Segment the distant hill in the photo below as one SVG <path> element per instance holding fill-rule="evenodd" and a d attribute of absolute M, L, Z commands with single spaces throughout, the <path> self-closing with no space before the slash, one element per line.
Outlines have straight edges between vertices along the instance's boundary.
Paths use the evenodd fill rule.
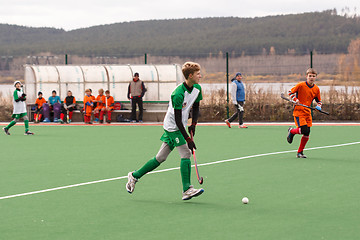
<path fill-rule="evenodd" d="M 360 21 L 359 17 L 350 18 L 337 15 L 331 10 L 322 12 L 318 12 L 255 18 L 237 18 L 233 17 L 168 20 L 157 20 L 117 23 L 69 31 L 51 28 L 33 28 L 14 25 L 0 24 L 0 55 L 24 56 L 37 54 L 41 52 L 50 52 L 54 54 L 67 54 L 87 56 L 93 55 L 130 56 L 147 53 L 155 55 L 204 56 L 209 53 L 228 52 L 235 54 L 255 55 L 262 54 L 264 50 L 269 52 L 270 47 L 274 47 L 277 54 L 283 54 L 291 51 L 296 54 L 304 54 L 311 50 L 323 53 L 346 53 L 350 40 L 360 36 Z"/>

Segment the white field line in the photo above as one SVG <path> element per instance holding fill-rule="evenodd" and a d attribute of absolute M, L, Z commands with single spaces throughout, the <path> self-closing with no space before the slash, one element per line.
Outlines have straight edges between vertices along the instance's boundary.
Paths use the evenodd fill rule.
<path fill-rule="evenodd" d="M 110 178 L 106 179 L 93 181 L 82 183 L 64 186 L 52 188 L 41 190 L 24 193 L 0 197 L 0 200 L 18 197 L 30 195 L 47 192 L 59 190 L 76 187 L 93 184 L 98 183 L 106 182 L 115 180 L 124 179 L 128 177 L 126 176 L 122 176 L 120 177 Z M 200 164 L 197 165 L 199 166 L 205 166 L 223 163 L 228 162 L 236 161 L 240 160 L 266 156 L 282 154 L 287 153 L 295 152 L 298 150 L 287 150 L 289 151 L 284 151 L 268 153 L 253 155 L 242 157 L 223 160 L 212 162 Z M 331 148 L 347 146 L 358 144 L 360 144 L 360 142 L 351 142 L 353 143 L 348 143 L 333 145 L 317 147 L 310 148 L 304 149 L 308 151 L 313 150 Z M 153 171 L 147 174 L 151 174 L 165 172 L 180 169 L 180 167 L 174 167 L 176 168 L 171 168 L 160 170 Z M 194 165 L 191 166 L 194 167 Z"/>

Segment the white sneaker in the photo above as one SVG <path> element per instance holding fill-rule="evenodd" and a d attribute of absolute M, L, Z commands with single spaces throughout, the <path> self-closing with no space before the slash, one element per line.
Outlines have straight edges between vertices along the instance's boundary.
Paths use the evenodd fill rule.
<path fill-rule="evenodd" d="M 126 190 L 131 194 L 134 190 L 136 182 L 139 182 L 137 181 L 139 180 L 134 177 L 133 177 L 132 173 L 134 172 L 129 172 L 128 175 L 128 181 L 126 185 Z"/>
<path fill-rule="evenodd" d="M 182 193 L 182 200 L 189 200 L 193 197 L 196 197 L 200 195 L 204 192 L 204 189 L 200 188 L 202 189 L 193 189 L 195 188 L 191 185 L 188 190 Z"/>

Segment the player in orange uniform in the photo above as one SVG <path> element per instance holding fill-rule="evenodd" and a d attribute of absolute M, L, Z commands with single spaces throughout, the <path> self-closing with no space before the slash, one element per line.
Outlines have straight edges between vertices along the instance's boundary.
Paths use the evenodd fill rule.
<path fill-rule="evenodd" d="M 85 92 L 86 95 L 85 95 L 83 103 L 84 103 L 84 111 L 85 115 L 84 116 L 84 120 L 85 124 L 92 124 L 91 120 L 91 116 L 92 110 L 94 104 L 93 103 L 93 96 L 91 96 L 91 92 L 90 89 L 86 89 Z"/>
<path fill-rule="evenodd" d="M 42 92 L 38 92 L 38 97 L 35 102 L 36 108 L 34 116 L 35 122 L 35 123 L 39 123 L 41 120 L 43 110 L 42 107 L 45 102 L 46 104 L 46 100 L 41 96 L 43 96 Z"/>
<path fill-rule="evenodd" d="M 105 101 L 103 110 L 100 113 L 100 123 L 103 123 L 104 114 L 107 114 L 107 123 L 110 123 L 111 121 L 111 112 L 113 111 L 114 107 L 115 104 L 114 99 L 111 95 L 110 97 L 110 91 L 108 90 L 107 89 L 105 93 L 106 95 L 106 101 Z"/>
<path fill-rule="evenodd" d="M 99 94 L 93 102 L 96 102 L 96 108 L 94 110 L 95 122 L 98 122 L 99 120 L 99 116 L 100 112 L 105 110 L 106 105 L 105 100 L 106 98 L 104 94 L 104 90 L 102 89 L 101 88 L 98 92 Z"/>
<path fill-rule="evenodd" d="M 322 102 L 321 103 L 320 91 L 319 86 L 315 85 L 315 81 L 317 76 L 317 72 L 313 68 L 309 68 L 306 72 L 307 81 L 299 83 L 289 91 L 289 95 L 292 100 L 298 103 L 305 105 L 310 106 L 314 99 L 317 103 L 317 106 L 315 107 L 317 110 L 321 110 Z M 297 128 L 289 128 L 288 131 L 287 141 L 291 144 L 293 140 L 294 134 L 303 134 L 297 154 L 297 158 L 307 158 L 303 153 L 305 146 L 309 139 L 310 132 L 310 128 L 312 125 L 312 118 L 310 109 L 299 105 L 295 105 L 293 113 L 295 123 Z"/>

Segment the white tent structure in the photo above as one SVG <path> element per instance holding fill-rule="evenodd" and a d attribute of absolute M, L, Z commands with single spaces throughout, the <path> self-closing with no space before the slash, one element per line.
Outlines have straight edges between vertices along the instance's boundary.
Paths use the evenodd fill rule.
<path fill-rule="evenodd" d="M 48 65 L 25 65 L 25 91 L 27 94 L 27 103 L 34 103 L 37 97 L 37 93 L 41 91 L 46 100 L 51 94 L 54 89 L 63 101 L 67 95 L 67 91 L 71 90 L 77 101 L 82 101 L 85 93 L 85 89 L 89 88 L 92 89 L 94 97 L 98 95 L 97 91 L 101 88 L 105 90 L 109 90 L 115 101 L 128 101 L 127 96 L 128 86 L 134 75 L 134 73 L 138 72 L 142 81 L 144 81 L 147 91 L 143 101 L 168 101 L 171 93 L 174 88 L 184 80 L 180 65 L 176 64 L 170 65 L 83 65 L 79 66 L 69 65 L 56 66 Z"/>

